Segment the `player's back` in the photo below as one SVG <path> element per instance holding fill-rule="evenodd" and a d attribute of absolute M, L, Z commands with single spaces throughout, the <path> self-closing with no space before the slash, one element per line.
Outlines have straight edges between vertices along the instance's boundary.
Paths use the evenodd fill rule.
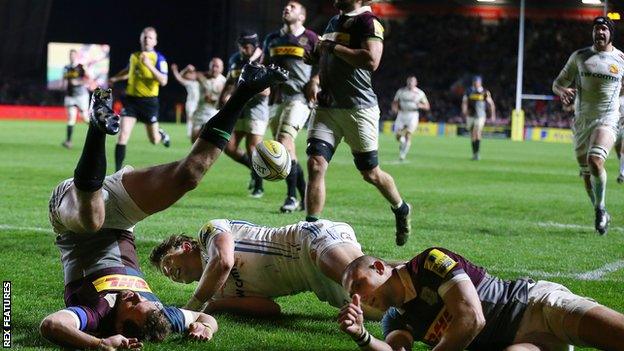
<path fill-rule="evenodd" d="M 235 263 L 225 284 L 218 292 L 216 297 L 240 297 L 253 296 L 272 297 L 289 295 L 304 291 L 310 290 L 302 273 L 302 265 L 315 264 L 310 261 L 309 252 L 306 248 L 306 234 L 307 222 L 303 222 L 278 228 L 259 226 L 245 221 L 227 220 L 213 220 L 200 231 L 200 241 L 203 261 L 207 262 L 210 258 L 207 254 L 212 237 L 220 232 L 228 232 L 232 234 L 235 246 L 234 251 Z"/>

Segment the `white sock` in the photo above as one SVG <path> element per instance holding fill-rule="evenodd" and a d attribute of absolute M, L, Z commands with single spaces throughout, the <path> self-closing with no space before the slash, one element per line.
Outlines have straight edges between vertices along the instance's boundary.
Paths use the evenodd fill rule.
<path fill-rule="evenodd" d="M 594 204 L 596 208 L 604 208 L 605 206 L 606 191 L 607 175 L 606 171 L 603 169 L 599 176 L 591 175 L 591 182 L 594 194 L 595 199 Z"/>

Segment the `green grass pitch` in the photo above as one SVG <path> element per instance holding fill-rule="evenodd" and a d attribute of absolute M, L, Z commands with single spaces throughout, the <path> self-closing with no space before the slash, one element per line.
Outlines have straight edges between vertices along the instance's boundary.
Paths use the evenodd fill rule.
<path fill-rule="evenodd" d="M 430 246 L 443 246 L 458 252 L 503 278 L 530 276 L 563 283 L 576 293 L 588 296 L 620 311 L 624 311 L 624 269 L 618 269 L 624 260 L 624 188 L 616 184 L 617 162 L 612 155 L 608 162 L 609 179 L 606 202 L 614 220 L 608 236 L 598 237 L 593 230 L 593 211 L 581 184 L 571 145 L 532 142 L 516 143 L 506 140 L 486 140 L 482 142 L 482 162 L 470 162 L 470 142 L 464 138 L 416 137 L 406 163 L 398 163 L 398 145 L 391 136 L 383 135 L 380 141 L 380 156 L 382 168 L 392 174 L 402 194 L 413 206 L 413 234 L 405 247 L 394 246 L 394 221 L 388 205 L 374 188 L 363 181 L 354 166 L 346 145 L 341 145 L 330 167 L 327 178 L 327 202 L 323 217 L 347 222 L 353 225 L 365 252 L 389 259 L 408 259 Z M 37 334 L 39 322 L 46 315 L 63 307 L 63 283 L 59 257 L 47 217 L 47 202 L 54 185 L 71 176 L 79 155 L 86 129 L 82 124 L 75 128 L 75 149 L 67 150 L 59 146 L 65 132 L 63 123 L 2 121 L 0 125 L 0 237 L 2 244 L 0 259 L 0 278 L 13 282 L 12 301 L 13 344 L 25 348 L 53 348 Z M 280 226 L 304 219 L 303 211 L 285 215 L 277 213 L 285 194 L 285 183 L 266 183 L 264 198 L 252 199 L 247 192 L 248 172 L 223 155 L 198 188 L 169 209 L 148 218 L 136 226 L 138 253 L 148 281 L 164 303 L 183 305 L 195 287 L 170 282 L 148 265 L 147 257 L 154 243 L 172 233 L 195 233 L 206 220 L 217 218 L 243 219 L 262 224 Z M 227 315 L 216 315 L 220 329 L 211 343 L 194 343 L 182 337 L 173 337 L 163 344 L 146 344 L 146 350 L 197 349 L 208 350 L 267 349 L 278 350 L 356 350 L 355 344 L 338 330 L 336 310 L 317 300 L 312 293 L 276 299 L 283 309 L 283 317 L 276 320 L 259 320 Z M 164 125 L 172 133 L 173 146 L 169 149 L 149 144 L 142 126 L 137 124 L 128 147 L 127 162 L 136 168 L 170 161 L 183 157 L 190 147 L 183 125 Z M 114 138 L 108 138 L 109 169 L 112 173 Z M 300 159 L 304 159 L 305 134 L 298 139 Z M 589 280 L 582 280 L 580 274 L 595 270 L 599 273 Z M 367 323 L 369 330 L 379 337 L 380 329 L 377 323 Z M 615 262 L 615 268 L 610 271 L 604 267 Z M 422 344 L 414 349 L 426 349 Z"/>

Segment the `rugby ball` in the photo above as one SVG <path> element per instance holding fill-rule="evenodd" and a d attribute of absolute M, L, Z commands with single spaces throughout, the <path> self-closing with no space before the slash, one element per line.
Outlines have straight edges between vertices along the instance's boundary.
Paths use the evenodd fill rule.
<path fill-rule="evenodd" d="M 252 154 L 252 167 L 257 174 L 264 179 L 271 181 L 275 181 L 285 179 L 291 171 L 291 158 L 286 148 L 279 142 L 272 140 L 263 140 L 261 143 L 257 144 Z"/>

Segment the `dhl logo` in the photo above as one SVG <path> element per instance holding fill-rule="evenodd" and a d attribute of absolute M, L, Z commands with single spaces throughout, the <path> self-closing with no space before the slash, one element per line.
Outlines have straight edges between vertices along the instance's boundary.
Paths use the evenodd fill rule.
<path fill-rule="evenodd" d="M 447 330 L 452 319 L 452 315 L 444 308 L 443 308 L 438 315 L 434 320 L 425 334 L 424 341 L 431 345 L 436 345 L 440 340 L 445 331 Z"/>
<path fill-rule="evenodd" d="M 469 99 L 475 101 L 483 101 L 485 98 L 485 94 L 480 93 L 478 94 L 470 94 Z"/>
<path fill-rule="evenodd" d="M 100 292 L 106 290 L 129 290 L 143 292 L 152 292 L 148 284 L 140 277 L 117 274 L 100 277 L 96 280 L 92 282 L 97 292 Z"/>
<path fill-rule="evenodd" d="M 280 47 L 276 47 L 270 48 L 270 55 L 271 57 L 276 56 L 290 56 L 303 57 L 305 52 L 304 48 L 295 46 L 282 46 Z"/>

